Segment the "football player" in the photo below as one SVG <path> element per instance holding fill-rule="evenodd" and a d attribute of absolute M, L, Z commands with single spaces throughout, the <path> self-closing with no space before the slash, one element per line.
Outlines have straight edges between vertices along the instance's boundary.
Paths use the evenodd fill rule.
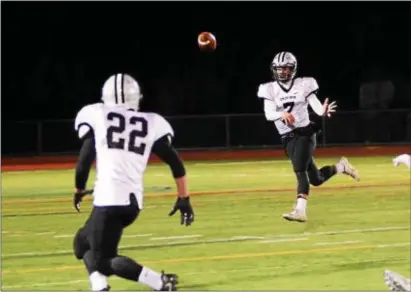
<path fill-rule="evenodd" d="M 131 76 L 124 74 L 115 74 L 106 81 L 102 89 L 102 102 L 84 106 L 78 113 L 75 120 L 75 129 L 83 142 L 78 159 L 75 174 L 74 207 L 79 211 L 81 199 L 89 192 L 85 190 L 90 168 L 95 157 L 96 159 L 96 179 L 94 187 L 93 209 L 83 227 L 79 229 L 74 239 L 74 252 L 77 259 L 82 259 L 88 272 L 92 291 L 109 291 L 107 277 L 113 275 L 133 281 L 138 281 L 157 291 L 176 291 L 177 275 L 160 273 L 139 264 L 129 257 L 118 254 L 118 245 L 124 229 L 135 221 L 143 207 L 143 177 L 151 151 L 169 165 L 176 182 L 178 196 L 175 204 L 169 215 L 173 215 L 179 210 L 181 214 L 181 224 L 188 226 L 194 221 L 194 214 L 188 191 L 184 164 L 172 145 L 173 129 L 163 117 L 155 113 L 139 112 L 139 104 L 142 97 L 139 85 Z"/>
<path fill-rule="evenodd" d="M 297 202 L 293 211 L 282 216 L 286 219 L 292 221 L 305 222 L 307 218 L 306 206 L 310 190 L 310 184 L 318 187 L 339 172 L 350 176 L 359 181 L 359 174 L 344 156 L 334 165 L 328 165 L 318 169 L 313 158 L 313 152 L 316 146 L 316 129 L 309 119 L 308 104 L 317 115 L 330 117 L 337 107 L 335 102 L 329 103 L 327 98 L 323 104 L 317 98 L 318 85 L 315 79 L 311 77 L 296 77 L 297 71 L 297 59 L 291 52 L 279 52 L 274 58 L 271 65 L 274 81 L 266 83 L 260 85 L 257 93 L 258 97 L 264 99 L 264 108 L 265 116 L 268 121 L 273 121 L 279 133 L 288 157 L 291 161 L 297 180 Z"/>

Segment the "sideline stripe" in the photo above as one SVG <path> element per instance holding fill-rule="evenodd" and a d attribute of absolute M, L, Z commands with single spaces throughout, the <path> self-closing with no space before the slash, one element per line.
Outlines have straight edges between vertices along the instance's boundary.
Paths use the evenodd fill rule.
<path fill-rule="evenodd" d="M 209 196 L 213 195 L 236 194 L 243 194 L 258 193 L 271 192 L 275 193 L 282 192 L 290 192 L 296 190 L 293 188 L 284 188 L 282 189 L 245 189 L 213 191 L 203 191 L 190 193 L 190 196 Z M 396 184 L 368 184 L 352 186 L 340 186 L 326 187 L 324 186 L 316 188 L 315 187 L 316 191 L 344 190 L 364 189 L 373 188 L 378 188 L 382 187 L 386 188 L 399 187 L 409 187 L 409 184 L 403 183 L 398 183 Z M 2 201 L 2 205 L 21 203 L 29 203 L 52 202 L 72 202 L 72 197 L 64 198 L 32 199 L 5 199 L 3 196 Z M 173 196 L 176 196 L 174 192 L 172 193 L 151 193 L 145 194 L 145 198 L 161 198 Z M 91 197 L 86 197 L 84 201 L 91 201 Z"/>
<path fill-rule="evenodd" d="M 289 250 L 272 252 L 256 253 L 231 254 L 225 255 L 209 256 L 185 258 L 178 258 L 158 260 L 154 260 L 142 261 L 146 264 L 175 263 L 202 262 L 206 261 L 223 260 L 242 259 L 275 256 L 288 255 L 321 253 L 326 252 L 337 252 L 353 250 L 371 249 L 386 248 L 394 246 L 400 247 L 401 246 L 410 246 L 411 242 L 404 242 L 406 243 L 382 244 L 366 245 L 346 246 L 327 248 L 306 249 L 300 250 Z M 41 272 L 51 272 L 73 270 L 84 269 L 84 265 L 76 265 L 72 266 L 66 266 L 43 268 L 26 269 L 16 270 L 3 270 L 1 275 L 8 274 L 23 274 Z"/>

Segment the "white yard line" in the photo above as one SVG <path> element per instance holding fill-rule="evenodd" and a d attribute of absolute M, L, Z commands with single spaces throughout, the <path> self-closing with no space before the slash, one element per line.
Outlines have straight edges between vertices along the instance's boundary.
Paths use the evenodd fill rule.
<path fill-rule="evenodd" d="M 403 243 L 386 244 L 380 244 L 376 247 L 380 248 L 393 247 L 398 247 L 411 246 L 411 242 L 405 242 Z"/>
<path fill-rule="evenodd" d="M 202 163 L 194 163 L 191 165 L 200 166 L 210 166 L 221 165 L 219 166 L 228 165 L 240 165 L 259 164 L 270 164 L 287 163 L 287 160 L 263 160 L 259 161 L 257 160 L 254 160 L 250 161 L 246 161 L 240 162 L 242 161 L 223 162 L 212 162 L 206 163 L 208 162 Z"/>
<path fill-rule="evenodd" d="M 37 233 L 34 235 L 40 236 L 45 235 L 49 235 L 57 233 L 55 232 L 40 232 L 42 233 Z"/>
<path fill-rule="evenodd" d="M 336 235 L 343 234 L 358 233 L 377 232 L 386 231 L 405 230 L 409 230 L 410 228 L 409 226 L 399 227 L 391 226 L 393 227 L 380 227 L 364 229 L 339 230 L 332 231 L 316 232 L 306 232 L 298 234 L 290 234 L 278 235 L 274 237 L 294 237 L 304 235 L 302 236 L 316 235 L 314 236 L 321 235 Z"/>
<path fill-rule="evenodd" d="M 288 242 L 301 241 L 308 240 L 308 237 L 303 237 L 305 238 L 291 238 L 287 239 L 267 240 L 260 241 L 260 243 L 279 243 Z"/>
<path fill-rule="evenodd" d="M 155 237 L 148 239 L 151 240 L 168 240 L 177 239 L 194 238 L 201 237 L 204 235 L 183 235 L 181 236 L 177 236 L 161 237 Z"/>
<path fill-rule="evenodd" d="M 266 237 L 260 236 L 235 236 L 230 238 L 233 240 L 238 240 L 253 239 L 263 239 Z"/>
<path fill-rule="evenodd" d="M 126 238 L 130 238 L 145 237 L 152 236 L 152 234 L 135 234 L 131 235 L 124 235 L 121 237 Z"/>
<path fill-rule="evenodd" d="M 320 246 L 337 245 L 345 245 L 359 243 L 364 242 L 359 240 L 358 240 L 355 240 L 351 241 L 335 242 L 318 242 L 313 245 Z"/>
<path fill-rule="evenodd" d="M 67 238 L 74 237 L 74 235 L 72 234 L 64 234 L 62 235 L 55 235 L 54 238 Z"/>
<path fill-rule="evenodd" d="M 181 244 L 211 243 L 225 243 L 241 241 L 264 240 L 274 240 L 284 238 L 289 238 L 307 236 L 335 235 L 344 234 L 354 233 L 373 232 L 390 231 L 401 230 L 408 230 L 411 228 L 408 226 L 395 226 L 391 227 L 381 227 L 365 229 L 341 230 L 318 232 L 310 232 L 295 234 L 281 234 L 273 236 L 234 236 L 227 238 L 223 238 L 207 239 L 196 241 L 171 242 L 159 244 L 141 244 L 121 246 L 120 245 L 119 249 L 126 248 L 137 248 L 142 247 L 142 248 L 162 246 L 173 246 Z M 72 253 L 72 250 L 59 250 L 61 251 L 45 252 L 30 252 L 22 253 L 2 254 L 1 258 L 13 257 L 36 256 L 67 254 Z M 188 237 L 176 236 L 172 236 L 170 237 L 158 237 L 164 239 L 176 238 L 183 239 Z M 192 235 L 190 236 L 198 237 L 198 235 Z"/>

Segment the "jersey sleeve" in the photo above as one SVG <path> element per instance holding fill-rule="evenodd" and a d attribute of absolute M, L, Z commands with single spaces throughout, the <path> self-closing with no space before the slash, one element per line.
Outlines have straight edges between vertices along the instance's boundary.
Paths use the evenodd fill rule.
<path fill-rule="evenodd" d="M 75 123 L 74 128 L 77 133 L 79 138 L 81 139 L 85 137 L 89 132 L 94 130 L 94 124 L 93 120 L 94 114 L 94 110 L 92 105 L 88 105 L 84 107 L 77 113 L 77 115 L 75 119 Z"/>
<path fill-rule="evenodd" d="M 257 96 L 262 99 L 271 99 L 270 96 L 268 88 L 269 83 L 264 83 L 266 84 L 260 84 L 258 89 Z"/>
<path fill-rule="evenodd" d="M 155 133 L 154 140 L 156 141 L 164 136 L 170 135 L 168 136 L 174 137 L 174 132 L 169 122 L 163 117 L 157 114 L 154 114 L 154 121 Z"/>
<path fill-rule="evenodd" d="M 312 94 L 317 94 L 319 87 L 317 82 L 315 78 L 309 77 L 305 77 L 307 78 L 304 78 L 305 99 L 306 99 Z"/>

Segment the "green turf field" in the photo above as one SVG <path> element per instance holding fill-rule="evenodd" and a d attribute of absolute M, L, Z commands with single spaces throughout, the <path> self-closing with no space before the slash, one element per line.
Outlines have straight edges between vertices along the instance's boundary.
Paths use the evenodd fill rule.
<path fill-rule="evenodd" d="M 173 193 L 174 183 L 167 167 L 163 165 L 152 165 L 147 169 L 145 208 L 138 221 L 126 230 L 121 243 L 121 252 L 154 269 L 179 273 L 181 290 L 279 290 L 283 289 L 320 290 L 387 290 L 383 281 L 383 270 L 390 269 L 405 275 L 410 275 L 410 171 L 403 166 L 394 169 L 390 157 L 350 159 L 361 173 L 361 182 L 356 182 L 344 175 L 337 176 L 321 187 L 313 188 L 308 206 L 308 224 L 285 222 L 280 215 L 291 210 L 295 197 L 295 178 L 288 161 L 278 160 L 274 161 L 187 163 L 191 193 L 200 195 L 191 197 L 196 214 L 196 222 L 190 228 L 179 226 L 179 218 L 167 216 L 175 200 Z M 91 200 L 83 202 L 83 213 L 75 213 L 72 206 L 73 170 L 2 173 L 2 290 L 89 290 L 88 277 L 82 264 L 72 256 L 72 236 L 89 215 Z M 113 290 L 151 290 L 136 283 L 112 277 L 110 281 Z M 337 159 L 317 159 L 318 166 L 333 162 Z M 164 191 L 156 187 L 172 186 L 172 190 Z"/>

